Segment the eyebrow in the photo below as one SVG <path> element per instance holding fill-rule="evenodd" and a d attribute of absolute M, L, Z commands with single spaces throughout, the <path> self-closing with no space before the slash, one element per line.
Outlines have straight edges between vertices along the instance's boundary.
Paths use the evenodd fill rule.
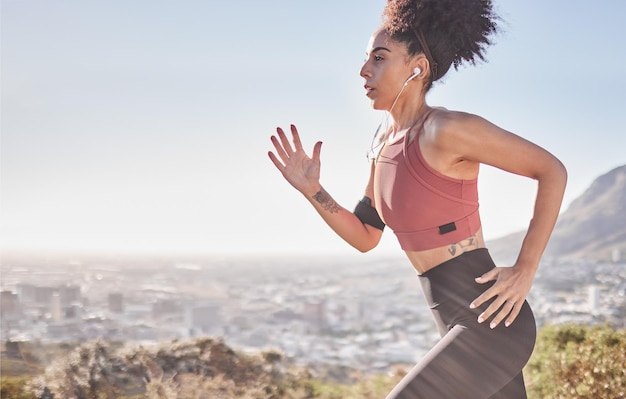
<path fill-rule="evenodd" d="M 391 53 L 391 50 L 385 47 L 380 46 L 375 48 L 369 53 L 366 52 L 366 55 L 377 52 L 378 51 L 386 51 L 390 53 Z"/>

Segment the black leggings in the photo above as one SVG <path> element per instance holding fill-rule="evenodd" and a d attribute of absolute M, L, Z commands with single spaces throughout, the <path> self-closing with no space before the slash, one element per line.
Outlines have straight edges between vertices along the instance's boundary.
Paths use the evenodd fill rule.
<path fill-rule="evenodd" d="M 386 398 L 389 399 L 526 399 L 526 393 L 522 371 L 532 352 L 536 336 L 535 320 L 530 307 L 526 301 L 515 321 L 507 328 L 502 321 L 493 331 L 489 326 L 490 320 L 478 324 L 477 317 L 488 307 L 490 301 L 475 309 L 470 309 L 469 304 L 494 283 L 478 284 L 473 280 L 496 266 L 485 248 L 468 252 L 443 263 L 419 276 L 420 281 L 426 300 L 432 311 L 442 338 L 427 354 L 400 382 Z"/>

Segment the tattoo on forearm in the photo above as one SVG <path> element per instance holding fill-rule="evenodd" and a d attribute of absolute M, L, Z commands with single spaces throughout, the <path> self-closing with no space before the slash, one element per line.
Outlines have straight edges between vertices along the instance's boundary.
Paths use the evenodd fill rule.
<path fill-rule="evenodd" d="M 323 208 L 331 213 L 338 213 L 340 208 L 339 206 L 325 190 L 322 189 L 316 193 L 313 197 Z"/>
<path fill-rule="evenodd" d="M 473 236 L 454 244 L 450 245 L 448 251 L 452 256 L 456 255 L 459 250 L 463 253 L 479 248 L 479 241 L 476 236 Z"/>

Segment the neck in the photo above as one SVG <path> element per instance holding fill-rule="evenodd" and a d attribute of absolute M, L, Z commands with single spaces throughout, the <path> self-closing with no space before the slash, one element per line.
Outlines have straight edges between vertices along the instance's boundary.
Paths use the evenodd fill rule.
<path fill-rule="evenodd" d="M 420 96 L 416 98 L 407 97 L 409 99 L 398 103 L 390 110 L 391 121 L 392 123 L 391 135 L 395 136 L 400 133 L 409 129 L 422 119 L 425 114 L 430 108 L 426 103 L 424 96 Z"/>

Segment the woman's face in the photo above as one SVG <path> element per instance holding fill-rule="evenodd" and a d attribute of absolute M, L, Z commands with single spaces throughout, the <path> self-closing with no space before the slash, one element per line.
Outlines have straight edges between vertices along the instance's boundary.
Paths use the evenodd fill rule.
<path fill-rule="evenodd" d="M 405 45 L 391 40 L 384 30 L 379 30 L 371 37 L 366 54 L 367 58 L 359 74 L 365 79 L 365 84 L 366 96 L 371 99 L 372 107 L 379 110 L 389 110 L 405 82 L 412 74 L 412 69 L 409 63 L 409 57 Z"/>

